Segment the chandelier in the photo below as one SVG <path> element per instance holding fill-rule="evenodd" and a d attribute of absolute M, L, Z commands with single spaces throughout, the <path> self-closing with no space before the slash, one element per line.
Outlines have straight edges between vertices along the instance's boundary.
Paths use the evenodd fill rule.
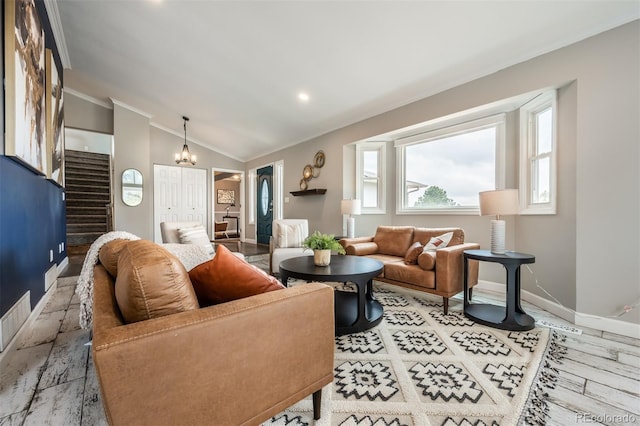
<path fill-rule="evenodd" d="M 177 153 L 175 155 L 175 160 L 177 164 L 188 164 L 195 165 L 197 160 L 196 159 L 196 155 L 192 155 L 189 150 L 187 143 L 186 125 L 189 118 L 183 115 L 184 125 L 184 143 L 181 154 Z"/>

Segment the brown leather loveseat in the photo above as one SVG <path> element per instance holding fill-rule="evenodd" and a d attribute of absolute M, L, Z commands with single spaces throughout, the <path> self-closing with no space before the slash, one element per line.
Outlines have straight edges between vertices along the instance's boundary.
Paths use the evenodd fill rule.
<path fill-rule="evenodd" d="M 347 238 L 340 240 L 348 255 L 368 256 L 384 263 L 383 273 L 376 280 L 442 296 L 443 300 L 444 314 L 448 313 L 448 299 L 463 290 L 463 250 L 480 249 L 479 243 L 464 243 L 464 231 L 460 228 L 418 228 L 411 226 L 378 226 L 375 236 L 365 237 Z M 448 246 L 424 252 L 421 246 L 425 246 L 431 240 L 449 232 L 453 234 Z M 477 284 L 479 266 L 477 261 L 469 261 L 469 286 Z"/>
<path fill-rule="evenodd" d="M 93 322 L 92 352 L 107 420 L 111 425 L 257 425 L 313 393 L 314 416 L 319 417 L 322 388 L 333 380 L 334 319 L 332 290 L 328 286 L 316 284 L 280 289 L 202 308 L 193 299 L 194 291 L 187 272 L 177 258 L 151 241 L 117 241 L 122 247 L 102 246 L 99 262 L 94 269 Z M 142 306 L 142 316 L 150 314 L 155 317 L 127 322 L 131 306 L 125 306 L 122 299 L 127 297 Z M 160 312 L 167 307 L 178 313 Z"/>

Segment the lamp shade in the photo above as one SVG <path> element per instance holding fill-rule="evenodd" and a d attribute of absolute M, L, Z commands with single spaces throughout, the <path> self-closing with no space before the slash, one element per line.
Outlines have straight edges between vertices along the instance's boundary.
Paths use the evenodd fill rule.
<path fill-rule="evenodd" d="M 505 189 L 503 190 L 496 190 L 480 192 L 479 195 L 480 215 L 493 215 L 499 218 L 500 216 L 517 214 L 519 212 L 518 189 Z"/>
<path fill-rule="evenodd" d="M 361 215 L 361 201 L 358 199 L 350 199 L 348 200 L 341 200 L 341 214 L 346 215 Z"/>

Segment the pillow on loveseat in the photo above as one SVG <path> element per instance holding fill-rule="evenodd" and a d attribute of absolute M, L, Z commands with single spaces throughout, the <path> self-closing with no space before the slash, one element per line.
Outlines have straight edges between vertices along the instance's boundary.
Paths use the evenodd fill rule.
<path fill-rule="evenodd" d="M 423 245 L 419 242 L 414 242 L 407 250 L 404 259 L 404 264 L 417 264 L 419 255 L 423 252 Z"/>
<path fill-rule="evenodd" d="M 127 241 L 121 250 L 118 259 L 115 293 L 118 306 L 126 323 L 131 323 L 199 308 L 198 301 L 186 270 L 179 260 L 162 247 L 150 241 L 145 240 Z"/>
<path fill-rule="evenodd" d="M 196 294 L 201 305 L 206 306 L 225 302 L 285 288 L 279 281 L 262 270 L 233 255 L 233 253 L 222 244 L 217 249 L 215 257 L 211 260 L 200 265 L 188 272 Z"/>

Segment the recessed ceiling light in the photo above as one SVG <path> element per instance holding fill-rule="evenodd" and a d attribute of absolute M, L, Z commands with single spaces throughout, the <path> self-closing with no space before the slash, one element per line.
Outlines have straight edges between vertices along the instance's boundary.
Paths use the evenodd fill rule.
<path fill-rule="evenodd" d="M 298 92 L 298 97 L 299 101 L 304 102 L 308 102 L 310 98 L 308 94 L 304 92 L 300 92 L 299 94 Z"/>

